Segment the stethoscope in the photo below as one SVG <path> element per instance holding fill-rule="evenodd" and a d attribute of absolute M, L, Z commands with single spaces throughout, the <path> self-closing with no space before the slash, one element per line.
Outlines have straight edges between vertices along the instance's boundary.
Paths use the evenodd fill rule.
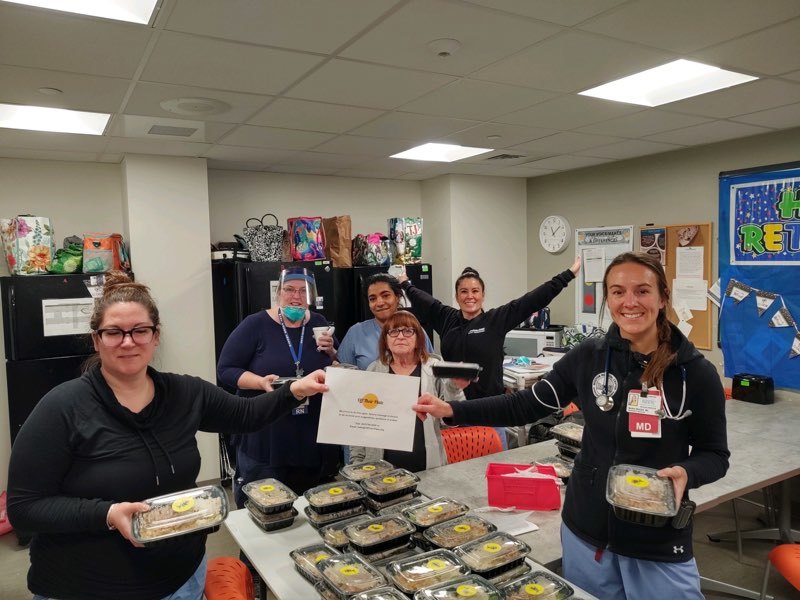
<path fill-rule="evenodd" d="M 691 415 L 693 411 L 689 410 L 684 411 L 686 396 L 686 370 L 684 365 L 679 365 L 682 379 L 682 395 L 679 409 L 674 416 L 667 403 L 663 384 L 660 389 L 661 395 L 661 408 L 655 413 L 661 419 L 681 420 Z M 613 409 L 614 405 L 614 401 L 608 392 L 608 383 L 610 366 L 611 346 L 607 346 L 605 364 L 603 393 L 596 397 L 595 401 L 598 408 L 603 412 L 607 412 Z"/>

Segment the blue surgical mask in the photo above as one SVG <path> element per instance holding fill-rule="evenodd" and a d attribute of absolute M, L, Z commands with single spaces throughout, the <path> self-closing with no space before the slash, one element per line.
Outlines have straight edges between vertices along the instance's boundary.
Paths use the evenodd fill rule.
<path fill-rule="evenodd" d="M 286 306 L 281 309 L 282 313 L 288 320 L 292 322 L 296 322 L 305 317 L 306 309 L 302 307 L 292 306 Z"/>

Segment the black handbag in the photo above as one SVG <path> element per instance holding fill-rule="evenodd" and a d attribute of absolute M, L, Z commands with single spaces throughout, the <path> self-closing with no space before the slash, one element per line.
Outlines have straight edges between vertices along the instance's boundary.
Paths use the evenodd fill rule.
<path fill-rule="evenodd" d="M 242 235 L 246 242 L 250 253 L 251 260 L 257 262 L 278 262 L 282 260 L 283 227 L 279 225 L 277 217 L 269 212 L 260 218 L 248 218 L 242 231 Z M 263 219 L 270 216 L 275 220 L 275 224 L 264 224 Z"/>

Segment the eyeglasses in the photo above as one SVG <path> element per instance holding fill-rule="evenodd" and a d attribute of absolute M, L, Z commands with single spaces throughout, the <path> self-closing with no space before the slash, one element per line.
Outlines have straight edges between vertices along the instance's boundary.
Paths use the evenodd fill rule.
<path fill-rule="evenodd" d="M 288 296 L 293 296 L 297 295 L 301 296 L 305 296 L 307 291 L 306 287 L 301 288 L 283 287 L 282 292 Z"/>
<path fill-rule="evenodd" d="M 408 327 L 402 328 L 395 328 L 387 330 L 387 335 L 393 338 L 395 338 L 402 334 L 404 338 L 405 337 L 413 337 L 416 333 L 415 329 Z"/>
<path fill-rule="evenodd" d="M 134 343 L 141 345 L 149 344 L 153 339 L 155 333 L 158 329 L 157 325 L 141 326 L 128 330 L 124 330 L 117 328 L 111 328 L 99 329 L 95 332 L 104 344 L 109 347 L 115 347 L 121 345 L 125 337 L 129 335 Z"/>

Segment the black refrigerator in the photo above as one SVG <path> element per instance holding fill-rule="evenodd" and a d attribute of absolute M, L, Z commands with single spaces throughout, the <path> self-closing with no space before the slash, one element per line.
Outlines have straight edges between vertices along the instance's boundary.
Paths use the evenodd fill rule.
<path fill-rule="evenodd" d="M 369 277 L 377 273 L 387 273 L 390 267 L 368 266 L 352 268 L 356 309 L 355 322 L 359 322 L 373 317 L 368 305 L 366 283 Z M 432 280 L 433 274 L 431 265 L 427 263 L 405 265 L 406 273 L 416 288 L 433 295 L 432 286 Z M 419 320 L 429 337 L 433 340 L 433 330 L 423 317 L 408 300 L 404 298 L 405 305 Z"/>
<path fill-rule="evenodd" d="M 2 301 L 10 431 L 12 445 L 23 423 L 41 398 L 56 385 L 79 376 L 82 364 L 93 351 L 88 332 L 93 303 L 89 290 L 92 280 L 88 274 L 67 275 L 8 276 L 0 278 Z"/>

